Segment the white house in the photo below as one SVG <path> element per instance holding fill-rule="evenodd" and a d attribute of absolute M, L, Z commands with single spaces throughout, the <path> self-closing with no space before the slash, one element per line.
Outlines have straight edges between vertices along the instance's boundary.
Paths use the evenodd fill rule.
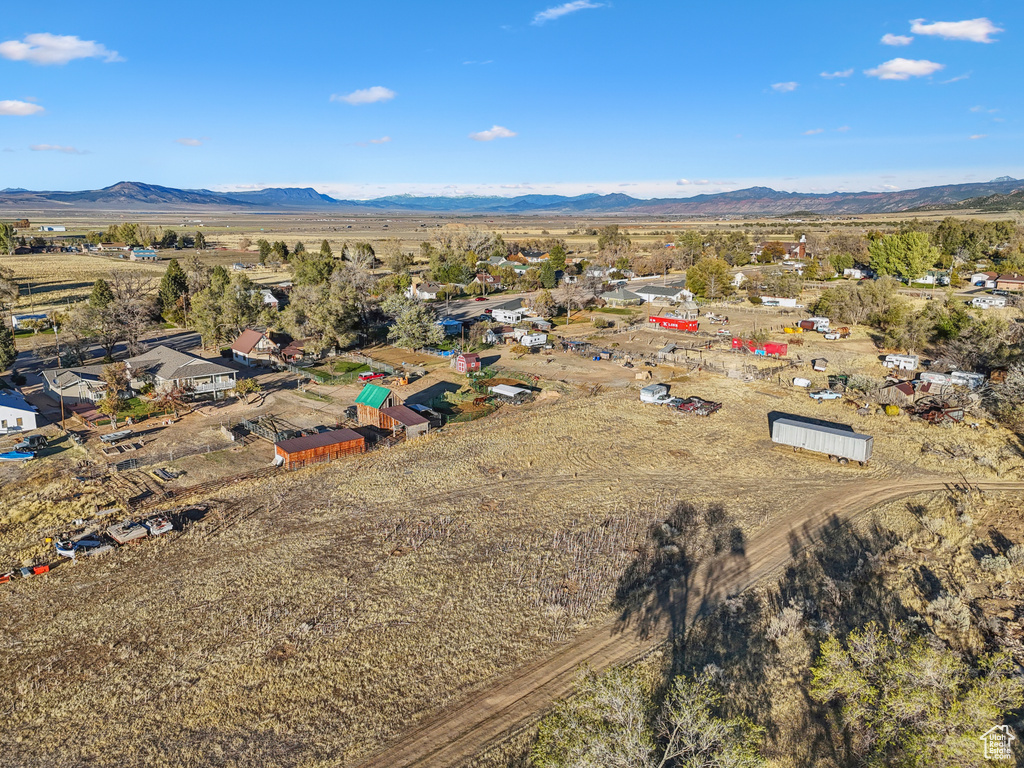
<path fill-rule="evenodd" d="M 1002 308 L 1007 306 L 1007 299 L 1003 296 L 976 296 L 971 301 L 971 306 L 982 309 L 995 308 Z"/>
<path fill-rule="evenodd" d="M 35 407 L 28 403 L 21 393 L 9 390 L 0 390 L 0 434 L 7 434 L 37 429 L 37 419 L 38 413 Z"/>
<path fill-rule="evenodd" d="M 843 277 L 858 280 L 860 280 L 866 277 L 865 270 L 858 268 L 845 268 L 843 271 Z"/>
<path fill-rule="evenodd" d="M 772 307 L 786 307 L 795 308 L 797 305 L 797 298 L 760 296 L 763 306 Z"/>
<path fill-rule="evenodd" d="M 736 272 L 733 277 L 730 284 L 734 287 L 739 288 L 746 279 L 745 273 L 741 272 Z"/>
<path fill-rule="evenodd" d="M 44 313 L 32 313 L 28 314 L 12 315 L 12 325 L 14 330 L 22 330 L 31 328 L 35 323 L 40 322 L 44 323 L 44 327 L 50 327 L 49 317 Z"/>
<path fill-rule="evenodd" d="M 277 310 L 280 308 L 280 303 L 276 296 L 268 289 L 261 289 L 260 292 L 264 305 L 270 309 Z"/>
<path fill-rule="evenodd" d="M 692 299 L 692 293 L 680 288 L 649 285 L 641 287 L 631 287 L 630 291 L 645 302 L 652 303 L 665 304 L 687 300 L 685 295 L 689 294 Z"/>
<path fill-rule="evenodd" d="M 438 299 L 438 294 L 444 290 L 444 286 L 437 283 L 429 282 L 423 282 L 411 286 L 406 292 L 406 297 L 424 300 L 424 301 Z"/>
<path fill-rule="evenodd" d="M 231 345 L 232 357 L 234 361 L 250 367 L 273 359 L 280 349 L 279 345 L 272 340 L 269 333 L 247 328 L 236 339 Z"/>

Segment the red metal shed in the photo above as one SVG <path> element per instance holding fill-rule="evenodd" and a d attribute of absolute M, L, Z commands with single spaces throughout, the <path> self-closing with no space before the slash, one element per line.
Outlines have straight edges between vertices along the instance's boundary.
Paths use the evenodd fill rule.
<path fill-rule="evenodd" d="M 365 438 L 351 429 L 338 429 L 281 441 L 275 444 L 276 461 L 288 469 L 293 469 L 338 458 L 342 456 L 363 453 L 365 449 Z"/>

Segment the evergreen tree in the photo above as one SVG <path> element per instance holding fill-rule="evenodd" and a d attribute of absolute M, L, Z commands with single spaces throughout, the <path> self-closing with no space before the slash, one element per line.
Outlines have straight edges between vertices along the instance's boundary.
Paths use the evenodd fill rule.
<path fill-rule="evenodd" d="M 207 246 L 206 241 L 205 235 L 201 232 L 197 231 L 194 238 L 194 242 L 196 250 L 205 250 Z"/>
<path fill-rule="evenodd" d="M 549 262 L 553 269 L 557 271 L 564 270 L 566 263 L 566 251 L 560 243 L 556 243 L 549 251 Z"/>
<path fill-rule="evenodd" d="M 302 240 L 296 242 L 292 250 L 293 254 L 298 254 L 306 252 L 306 248 Z"/>
<path fill-rule="evenodd" d="M 163 316 L 169 321 L 177 323 L 183 319 L 183 312 L 188 290 L 188 282 L 186 274 L 176 259 L 171 259 L 164 275 L 161 280 L 159 288 L 159 296 Z"/>
<path fill-rule="evenodd" d="M 325 238 L 320 245 L 320 255 L 329 258 L 333 258 L 333 252 L 329 243 Z"/>
<path fill-rule="evenodd" d="M 95 309 L 104 309 L 110 305 L 114 300 L 114 295 L 109 285 L 106 280 L 100 278 L 95 281 L 87 303 Z"/>
<path fill-rule="evenodd" d="M 6 324 L 0 321 L 0 372 L 7 370 L 15 361 L 17 354 L 13 332 Z"/>

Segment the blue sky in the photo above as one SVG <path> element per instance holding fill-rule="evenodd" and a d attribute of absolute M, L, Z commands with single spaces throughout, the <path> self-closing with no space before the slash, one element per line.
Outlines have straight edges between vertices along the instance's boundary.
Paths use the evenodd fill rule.
<path fill-rule="evenodd" d="M 0 27 L 0 187 L 83 190 L 130 179 L 176 187 L 230 189 L 300 185 L 341 196 L 365 198 L 394 193 L 489 194 L 623 192 L 640 197 L 680 197 L 759 184 L 795 191 L 884 190 L 1024 174 L 1021 73 L 1024 69 L 1024 4 L 1011 0 L 821 3 L 643 1 L 335 2 L 50 2 L 39 0 L 7 6 Z"/>

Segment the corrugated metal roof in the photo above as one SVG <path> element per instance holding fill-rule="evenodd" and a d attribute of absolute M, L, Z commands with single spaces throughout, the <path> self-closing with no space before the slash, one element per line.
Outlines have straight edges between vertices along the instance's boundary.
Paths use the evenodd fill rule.
<path fill-rule="evenodd" d="M 427 419 L 405 406 L 401 405 L 380 409 L 381 413 L 385 414 L 394 420 L 407 427 L 412 426 L 416 426 L 430 423 Z"/>
<path fill-rule="evenodd" d="M 355 402 L 361 404 L 374 408 L 380 408 L 386 401 L 391 394 L 391 390 L 371 383 L 367 383 L 357 396 Z"/>
<path fill-rule="evenodd" d="M 281 441 L 274 444 L 286 453 L 294 453 L 349 442 L 366 440 L 363 436 L 350 429 L 338 429 Z"/>

